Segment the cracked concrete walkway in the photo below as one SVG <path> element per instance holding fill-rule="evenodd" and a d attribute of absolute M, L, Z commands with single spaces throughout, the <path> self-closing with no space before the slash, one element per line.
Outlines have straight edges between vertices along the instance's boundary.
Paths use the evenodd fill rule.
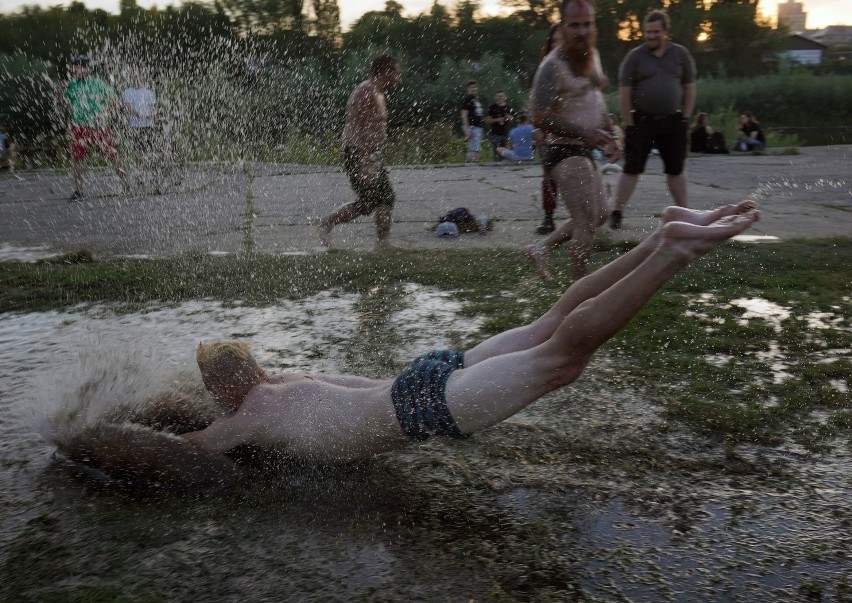
<path fill-rule="evenodd" d="M 88 248 L 100 257 L 120 255 L 169 256 L 190 252 L 242 253 L 248 251 L 277 254 L 321 252 L 311 219 L 355 198 L 343 173 L 338 167 L 248 163 L 238 164 L 193 164 L 183 171 L 180 184 L 158 196 L 140 187 L 127 195 L 119 193 L 116 175 L 105 169 L 91 170 L 87 186 L 90 195 L 81 202 L 67 203 L 71 188 L 69 174 L 58 170 L 34 170 L 0 175 L 0 260 L 24 259 Z M 397 196 L 391 240 L 393 246 L 417 248 L 521 246 L 536 239 L 535 228 L 541 219 L 540 192 L 540 165 L 484 164 L 439 166 L 392 166 L 390 170 Z M 799 155 L 714 155 L 689 157 L 687 165 L 691 206 L 707 208 L 751 196 L 759 201 L 763 217 L 750 234 L 787 239 L 798 237 L 852 236 L 852 146 L 802 147 Z M 605 226 L 598 234 L 616 239 L 639 240 L 654 228 L 661 209 L 671 203 L 659 158 L 653 156 L 624 217 L 624 229 L 615 233 Z M 440 214 L 459 205 L 497 220 L 494 230 L 482 238 L 472 233 L 452 240 L 434 238 L 431 230 Z M 369 217 L 333 230 L 333 248 L 369 250 L 374 243 L 374 228 Z M 606 175 L 607 182 L 614 187 L 619 175 Z M 564 220 L 568 212 L 560 205 L 556 217 Z"/>

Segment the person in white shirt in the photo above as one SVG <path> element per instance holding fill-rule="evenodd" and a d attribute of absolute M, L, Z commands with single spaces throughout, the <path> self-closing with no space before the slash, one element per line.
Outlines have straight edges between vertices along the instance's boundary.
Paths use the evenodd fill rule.
<path fill-rule="evenodd" d="M 142 82 L 141 72 L 137 69 L 133 71 L 131 78 L 131 85 L 125 89 L 122 95 L 122 99 L 127 115 L 127 131 L 135 152 L 138 165 L 147 171 L 156 172 L 161 162 L 161 149 L 162 145 L 156 124 L 157 99 L 155 93 Z"/>

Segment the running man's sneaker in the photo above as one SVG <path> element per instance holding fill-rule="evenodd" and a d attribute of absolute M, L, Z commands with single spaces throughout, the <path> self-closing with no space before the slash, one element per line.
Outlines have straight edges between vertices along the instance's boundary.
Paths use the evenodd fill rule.
<path fill-rule="evenodd" d="M 610 228 L 614 230 L 618 230 L 621 229 L 622 223 L 622 211 L 614 210 L 611 215 Z"/>

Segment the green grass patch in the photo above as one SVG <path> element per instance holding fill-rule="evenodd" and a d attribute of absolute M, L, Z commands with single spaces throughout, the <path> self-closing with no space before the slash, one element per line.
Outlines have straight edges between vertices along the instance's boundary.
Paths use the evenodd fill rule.
<path fill-rule="evenodd" d="M 449 124 L 438 123 L 427 126 L 393 128 L 389 131 L 387 141 L 383 148 L 383 156 L 387 165 L 424 165 L 429 166 L 465 162 L 467 144 L 461 137 L 458 129 Z M 340 165 L 341 147 L 338 132 L 327 131 L 321 135 L 310 135 L 298 132 L 291 133 L 285 142 L 272 149 L 263 149 L 259 156 L 262 161 L 304 164 Z M 484 140 L 480 157 L 483 162 L 493 160 L 490 144 Z"/>
<path fill-rule="evenodd" d="M 730 243 L 711 256 L 693 264 L 668 284 L 604 350 L 617 364 L 622 383 L 641 388 L 664 405 L 666 418 L 712 438 L 731 443 L 752 442 L 773 445 L 790 438 L 816 451 L 837 437 L 848 439 L 852 425 L 852 403 L 843 388 L 852 385 L 852 300 L 848 285 L 852 280 L 852 242 L 844 238 L 760 246 Z M 168 304 L 204 298 L 262 306 L 287 298 L 297 299 L 330 289 L 364 294 L 377 287 L 388 296 L 407 281 L 454 292 L 464 303 L 463 316 L 482 317 L 481 338 L 527 322 L 549 308 L 569 281 L 567 253 L 560 251 L 553 257 L 563 285 L 545 285 L 533 276 L 520 254 L 510 249 L 466 250 L 392 250 L 380 253 L 332 252 L 317 255 L 276 257 L 251 254 L 240 257 L 187 256 L 159 261 L 120 259 L 97 262 L 87 251 L 30 264 L 0 263 L 0 309 L 21 312 L 71 308 L 80 303 L 119 302 L 124 312 L 138 311 L 150 303 Z M 769 315 L 743 319 L 746 310 L 737 301 L 757 298 L 787 313 L 783 320 Z M 592 259 L 597 266 L 612 260 L 627 247 L 605 243 L 599 245 Z"/>

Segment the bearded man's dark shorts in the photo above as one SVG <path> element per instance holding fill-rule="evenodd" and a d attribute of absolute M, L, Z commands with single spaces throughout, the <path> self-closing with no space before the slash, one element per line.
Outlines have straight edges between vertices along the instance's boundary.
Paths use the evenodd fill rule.
<path fill-rule="evenodd" d="M 562 161 L 571 157 L 584 157 L 590 159 L 594 164 L 594 158 L 591 149 L 575 144 L 557 144 L 553 145 L 548 145 L 545 150 L 543 161 L 544 170 L 551 170 L 557 166 Z"/>

